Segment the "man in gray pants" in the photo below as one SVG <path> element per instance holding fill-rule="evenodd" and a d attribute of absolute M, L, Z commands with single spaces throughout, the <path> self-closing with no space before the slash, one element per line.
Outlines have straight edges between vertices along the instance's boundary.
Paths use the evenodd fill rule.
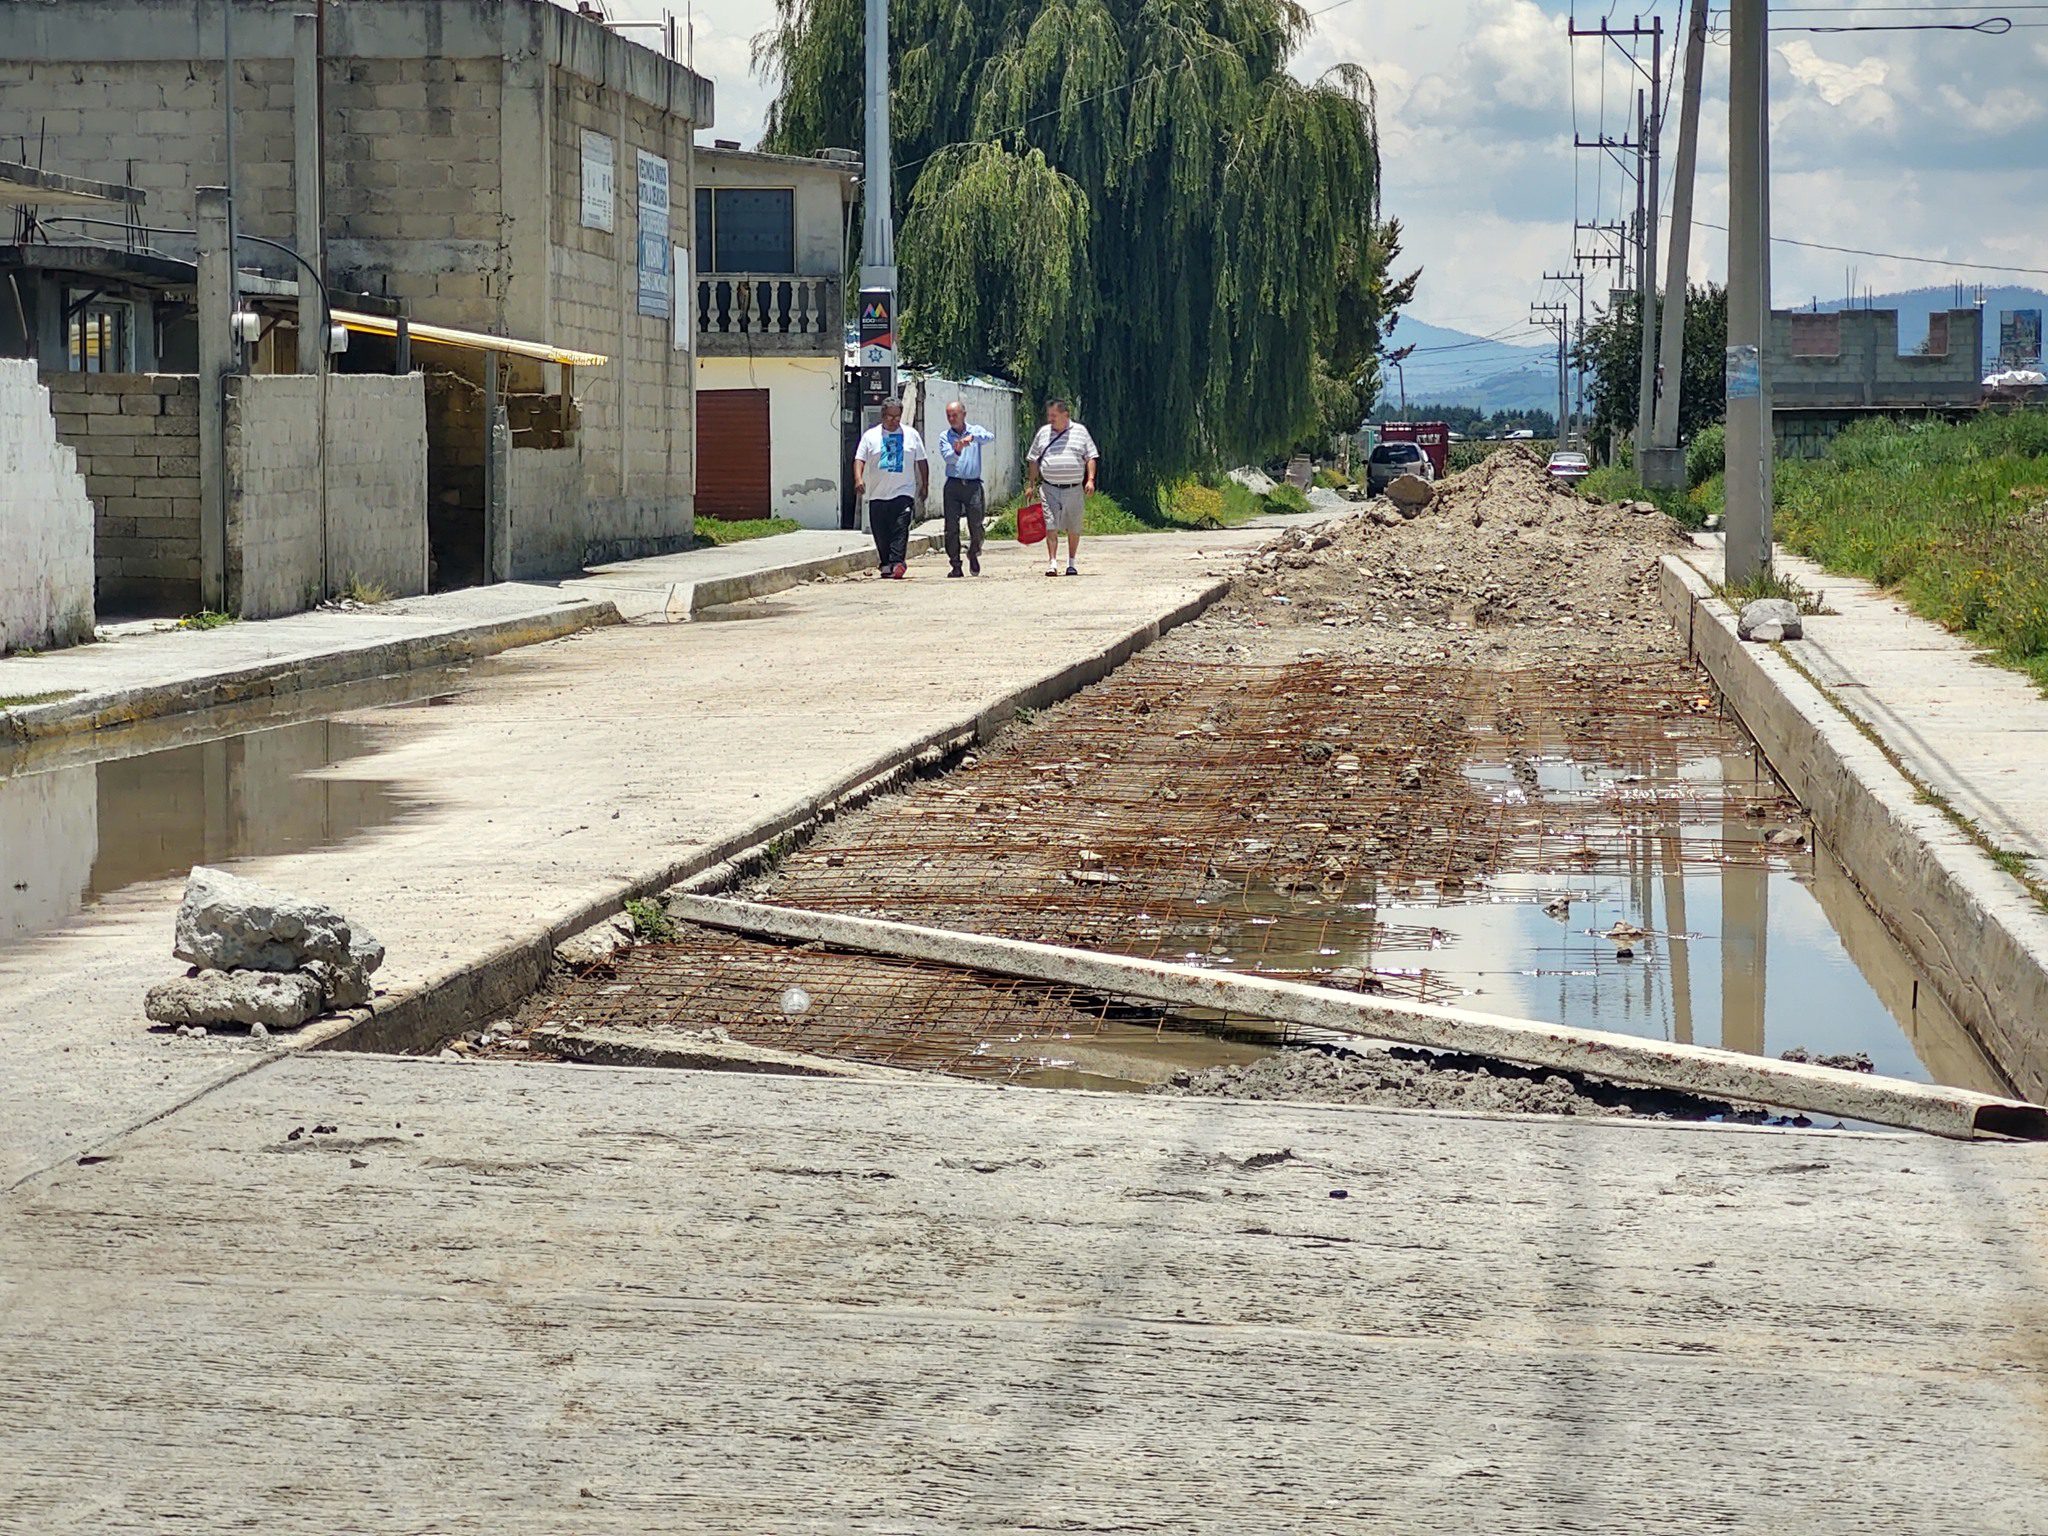
<path fill-rule="evenodd" d="M 1038 430 L 1027 455 L 1027 482 L 1039 488 L 1046 517 L 1047 576 L 1058 576 L 1057 552 L 1060 534 L 1066 534 L 1067 548 L 1066 576 L 1078 576 L 1077 555 L 1084 524 L 1086 496 L 1095 492 L 1100 450 L 1085 425 L 1072 420 L 1066 401 L 1054 399 L 1047 402 L 1046 424 Z"/>
<path fill-rule="evenodd" d="M 968 562 L 973 575 L 981 575 L 980 558 L 984 540 L 985 506 L 981 444 L 995 440 L 989 428 L 968 422 L 964 404 L 956 400 L 946 406 L 947 427 L 938 443 L 944 466 L 942 500 L 945 528 L 945 545 L 950 566 L 949 577 L 962 577 L 961 521 L 964 516 L 969 526 Z"/>

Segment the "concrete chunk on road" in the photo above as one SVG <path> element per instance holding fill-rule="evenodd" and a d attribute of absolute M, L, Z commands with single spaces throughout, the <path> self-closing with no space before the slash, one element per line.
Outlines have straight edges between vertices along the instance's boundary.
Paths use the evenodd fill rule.
<path fill-rule="evenodd" d="M 1430 505 L 1436 496 L 1434 486 L 1427 480 L 1412 474 L 1399 476 L 1387 486 L 1385 494 L 1404 518 L 1413 518 Z"/>
<path fill-rule="evenodd" d="M 383 959 L 383 947 L 366 933 L 355 936 L 347 919 L 329 907 L 279 892 L 218 869 L 201 866 L 192 870 L 176 919 L 174 955 L 188 963 L 215 970 L 293 971 L 312 960 L 339 967 L 358 954 L 366 971 L 374 971 Z"/>
<path fill-rule="evenodd" d="M 261 970 L 204 970 L 151 987 L 145 997 L 145 1012 L 152 1021 L 168 1025 L 262 1025 L 268 1028 L 297 1028 L 322 1011 L 321 981 L 308 972 L 285 973 Z"/>

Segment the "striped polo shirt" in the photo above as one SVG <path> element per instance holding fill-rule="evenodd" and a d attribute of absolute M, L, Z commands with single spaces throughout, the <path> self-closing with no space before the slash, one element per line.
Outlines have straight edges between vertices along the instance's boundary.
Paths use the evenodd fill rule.
<path fill-rule="evenodd" d="M 1060 486 L 1075 486 L 1084 483 L 1089 460 L 1099 458 L 1099 450 L 1087 428 L 1077 421 L 1072 421 L 1064 432 L 1055 433 L 1049 424 L 1041 426 L 1032 443 L 1027 456 L 1030 461 L 1039 465 L 1041 476 L 1047 483 Z"/>

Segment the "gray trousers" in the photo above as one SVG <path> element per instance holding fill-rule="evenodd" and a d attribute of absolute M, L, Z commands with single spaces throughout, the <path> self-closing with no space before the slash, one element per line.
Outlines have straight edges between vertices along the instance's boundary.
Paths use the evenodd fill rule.
<path fill-rule="evenodd" d="M 951 569 L 960 570 L 962 561 L 961 522 L 965 516 L 969 530 L 968 555 L 978 564 L 984 542 L 985 510 L 985 490 L 982 482 L 948 478 L 943 483 L 942 501 L 945 529 L 945 547 Z"/>

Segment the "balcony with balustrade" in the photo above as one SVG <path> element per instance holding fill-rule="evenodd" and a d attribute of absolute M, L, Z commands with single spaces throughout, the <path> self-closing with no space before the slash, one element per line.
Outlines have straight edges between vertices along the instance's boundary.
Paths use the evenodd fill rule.
<path fill-rule="evenodd" d="M 842 354 L 844 323 L 841 281 L 835 277 L 765 273 L 719 273 L 700 276 L 695 285 L 697 328 L 703 356 L 787 355 L 838 356 Z"/>

